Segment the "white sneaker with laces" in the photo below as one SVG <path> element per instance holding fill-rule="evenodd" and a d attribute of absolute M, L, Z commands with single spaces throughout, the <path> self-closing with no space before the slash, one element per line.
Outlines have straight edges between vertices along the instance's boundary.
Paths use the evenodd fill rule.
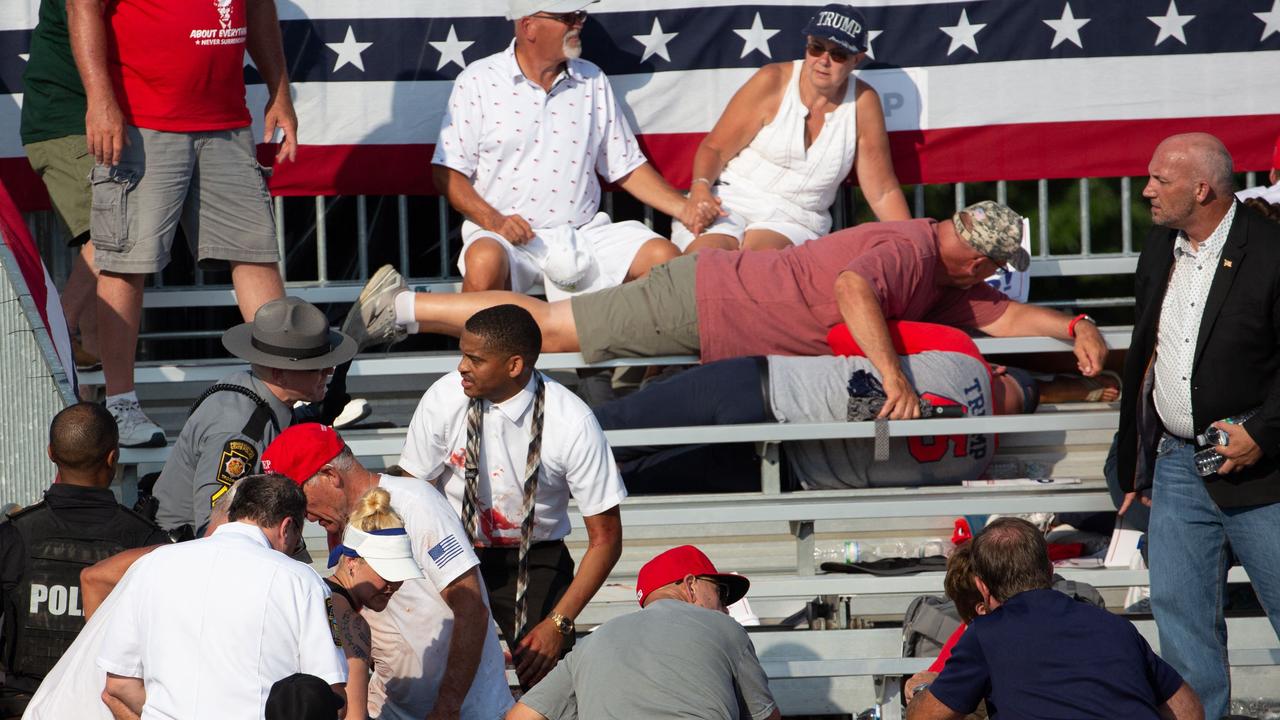
<path fill-rule="evenodd" d="M 401 275 L 391 265 L 383 265 L 370 279 L 351 308 L 340 330 L 356 342 L 361 351 L 377 345 L 390 345 L 405 339 L 408 333 L 405 327 L 396 323 L 395 310 L 395 297 L 409 290 Z"/>
<path fill-rule="evenodd" d="M 136 401 L 117 401 L 107 405 L 107 409 L 115 419 L 119 434 L 119 445 L 123 447 L 163 447 L 167 442 L 164 431 L 145 415 Z"/>

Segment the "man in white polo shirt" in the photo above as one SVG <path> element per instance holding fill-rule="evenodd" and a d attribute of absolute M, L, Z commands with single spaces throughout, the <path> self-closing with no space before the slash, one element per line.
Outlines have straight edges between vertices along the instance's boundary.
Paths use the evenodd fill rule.
<path fill-rule="evenodd" d="M 621 553 L 621 524 L 618 506 L 627 494 L 605 436 L 590 409 L 569 390 L 534 369 L 543 338 L 530 313 L 514 305 L 501 305 L 478 312 L 468 319 L 459 344 L 463 355 L 458 371 L 441 378 L 425 393 L 411 421 L 399 464 L 405 472 L 440 486 L 461 519 L 478 554 L 493 613 L 513 652 L 517 673 L 526 688 L 536 683 L 573 644 L 574 620 L 602 585 Z M 584 518 L 589 544 L 577 573 L 562 539 L 569 534 L 568 502 L 573 496 Z"/>
<path fill-rule="evenodd" d="M 287 557 L 301 540 L 306 501 L 299 488 L 283 476 L 271 475 L 242 478 L 228 512 L 228 521 L 206 538 L 159 548 L 136 561 L 106 627 L 97 662 L 106 673 L 107 701 L 121 704 L 139 716 L 189 719 L 262 718 L 271 685 L 297 672 L 318 676 L 345 698 L 347 663 L 331 629 L 330 591 L 314 570 Z"/>
<path fill-rule="evenodd" d="M 650 268 L 680 255 L 675 246 L 638 221 L 614 222 L 600 210 L 600 176 L 654 208 L 702 229 L 718 213 L 705 203 L 700 214 L 648 164 L 601 68 L 583 59 L 580 33 L 587 16 L 585 7 L 599 0 L 510 0 L 507 18 L 514 21 L 514 41 L 503 51 L 472 63 L 455 80 L 432 162 L 434 183 L 466 221 L 463 226 L 464 251 L 458 261 L 465 291 L 508 289 L 523 293 L 539 282 L 553 300 L 571 293 L 612 287 L 647 274 Z"/>
<path fill-rule="evenodd" d="M 361 613 L 370 626 L 373 673 L 369 685 L 367 713 L 382 720 L 491 720 L 502 716 L 514 702 L 505 677 L 503 655 L 490 615 L 476 557 L 452 508 L 436 488 L 418 479 L 375 474 L 364 468 L 334 429 L 312 422 L 288 427 L 263 453 L 263 468 L 286 475 L 301 486 L 307 498 L 307 514 L 331 534 L 341 533 L 351 512 L 368 490 L 378 486 L 390 492 L 392 506 L 403 520 L 424 579 L 405 581 L 381 613 L 366 609 Z"/>

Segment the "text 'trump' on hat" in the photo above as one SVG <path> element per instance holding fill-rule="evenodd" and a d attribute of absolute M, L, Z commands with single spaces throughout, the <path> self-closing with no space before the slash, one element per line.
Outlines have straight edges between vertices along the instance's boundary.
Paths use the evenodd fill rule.
<path fill-rule="evenodd" d="M 802 35 L 818 37 L 832 41 L 854 54 L 864 52 L 868 49 L 868 31 L 865 19 L 861 13 L 847 4 L 833 3 L 825 6 L 808 22 L 802 31 Z"/>
<path fill-rule="evenodd" d="M 302 485 L 346 448 L 345 443 L 334 428 L 317 423 L 302 423 L 287 428 L 271 442 L 262 454 L 262 472 L 279 473 Z"/>
<path fill-rule="evenodd" d="M 1009 207 L 989 200 L 985 200 L 971 205 L 954 214 L 952 219 L 957 235 L 976 250 L 989 258 L 999 266 L 1007 266 L 1017 271 L 1025 271 L 1030 265 L 1030 255 L 1022 245 L 1023 218 Z M 967 215 L 970 222 L 967 227 L 962 216 Z"/>
<path fill-rule="evenodd" d="M 744 597 L 749 588 L 749 581 L 745 576 L 720 573 L 702 551 L 690 544 L 670 549 L 656 556 L 643 566 L 639 572 L 637 580 L 637 598 L 642 607 L 652 592 L 662 587 L 678 581 L 689 575 L 712 578 L 727 585 L 729 589 L 729 597 L 726 604 L 731 604 Z"/>

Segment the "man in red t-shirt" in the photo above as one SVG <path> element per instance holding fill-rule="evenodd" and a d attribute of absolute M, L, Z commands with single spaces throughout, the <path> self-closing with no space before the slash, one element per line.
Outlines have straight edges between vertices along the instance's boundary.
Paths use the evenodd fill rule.
<path fill-rule="evenodd" d="M 903 419 L 919 417 L 918 395 L 901 368 L 886 325 L 886 319 L 923 321 L 975 329 L 993 336 L 1041 335 L 1074 340 L 1078 367 L 1087 377 L 1100 373 L 1107 349 L 1101 334 L 1086 315 L 1074 318 L 1050 309 L 1014 302 L 982 281 L 1001 265 L 1024 271 L 1031 260 L 1021 245 L 1022 219 L 1006 206 L 985 200 L 959 211 L 948 221 L 919 220 L 865 224 L 777 252 L 705 251 L 655 267 L 647 277 L 622 286 L 550 303 L 511 293 L 412 294 L 389 266 L 378 272 L 351 311 L 343 329 L 363 347 L 398 340 L 415 324 L 418 330 L 457 335 L 468 317 L 482 308 L 510 302 L 527 308 L 540 323 L 546 352 L 580 350 L 588 363 L 619 356 L 642 357 L 698 353 L 704 362 L 743 355 L 827 355 L 827 329 L 842 323 L 879 372 L 888 398 L 880 417 Z"/>
<path fill-rule="evenodd" d="M 264 143 L 279 129 L 284 135 L 276 160 L 294 159 L 297 120 L 291 101 L 279 25 L 273 0 L 67 0 L 71 45 L 87 96 L 86 143 L 97 164 L 90 175 L 93 197 L 89 232 L 101 274 L 96 290 L 108 409 L 117 420 L 122 447 L 163 446 L 166 436 L 140 409 L 133 387 L 133 369 L 145 277 L 164 268 L 179 220 L 201 266 L 229 261 L 239 309 L 247 322 L 264 302 L 284 297 L 266 170 L 257 163 L 242 77 L 246 48 L 268 88 Z"/>

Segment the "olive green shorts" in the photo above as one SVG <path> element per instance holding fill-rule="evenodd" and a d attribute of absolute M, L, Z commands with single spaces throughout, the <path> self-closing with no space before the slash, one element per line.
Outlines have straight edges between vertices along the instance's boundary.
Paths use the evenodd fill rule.
<path fill-rule="evenodd" d="M 68 228 L 72 245 L 80 245 L 87 241 L 90 224 L 91 190 L 89 177 L 94 165 L 94 157 L 88 153 L 85 135 L 72 135 L 59 138 L 35 142 L 24 146 L 30 165 L 45 185 L 53 206 Z"/>
<path fill-rule="evenodd" d="M 653 268 L 646 277 L 606 290 L 575 296 L 570 299 L 581 353 L 587 362 L 596 362 L 615 357 L 645 357 L 698 354 L 700 349 L 695 291 L 696 256 L 683 256 Z"/>

